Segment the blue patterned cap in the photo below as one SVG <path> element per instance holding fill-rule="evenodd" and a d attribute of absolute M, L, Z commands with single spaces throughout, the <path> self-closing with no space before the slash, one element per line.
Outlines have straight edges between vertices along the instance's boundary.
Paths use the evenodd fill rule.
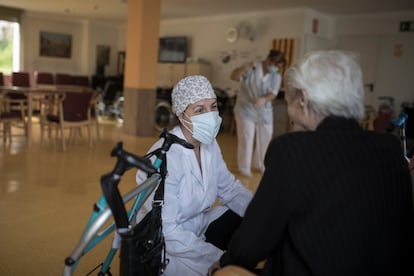
<path fill-rule="evenodd" d="M 171 96 L 172 100 L 172 111 L 177 115 L 183 113 L 189 104 L 195 103 L 201 100 L 207 99 L 216 98 L 216 95 L 209 80 L 205 77 L 200 75 L 196 75 L 192 76 L 189 76 L 182 79 L 174 86 Z"/>

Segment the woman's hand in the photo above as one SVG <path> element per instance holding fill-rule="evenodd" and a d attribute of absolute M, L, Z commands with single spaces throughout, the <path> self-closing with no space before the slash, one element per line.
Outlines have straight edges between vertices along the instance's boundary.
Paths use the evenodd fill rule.
<path fill-rule="evenodd" d="M 266 103 L 267 99 L 266 98 L 262 96 L 263 97 L 259 97 L 256 99 L 255 106 L 258 107 L 259 107 Z"/>
<path fill-rule="evenodd" d="M 230 266 L 227 266 L 218 270 L 214 275 L 217 276 L 257 276 L 257 274 L 255 274 L 241 267 L 233 265 L 228 265 Z"/>
<path fill-rule="evenodd" d="M 209 268 L 207 276 L 212 276 L 215 272 L 221 268 L 220 263 L 220 259 L 218 260 L 212 264 Z"/>

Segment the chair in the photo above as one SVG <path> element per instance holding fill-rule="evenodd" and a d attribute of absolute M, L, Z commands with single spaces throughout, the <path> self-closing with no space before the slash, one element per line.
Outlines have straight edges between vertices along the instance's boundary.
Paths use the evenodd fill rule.
<path fill-rule="evenodd" d="M 102 94 L 102 100 L 101 98 L 104 108 L 105 109 L 101 112 L 106 115 L 113 115 L 117 114 L 117 110 L 115 110 L 115 104 L 120 94 L 118 87 L 115 81 L 111 80 L 108 80 L 105 85 Z"/>
<path fill-rule="evenodd" d="M 370 105 L 366 105 L 365 108 L 365 115 L 364 117 L 360 122 L 361 127 L 365 130 L 374 130 L 374 122 L 376 115 L 375 109 L 371 106 Z"/>
<path fill-rule="evenodd" d="M 30 76 L 28 72 L 13 72 L 12 75 L 11 82 L 12 86 L 25 87 L 30 87 Z"/>
<path fill-rule="evenodd" d="M 4 77 L 2 72 L 0 72 L 0 86 L 4 86 Z"/>
<path fill-rule="evenodd" d="M 373 122 L 373 127 L 374 131 L 379 132 L 386 132 L 392 130 L 392 126 L 391 121 L 393 114 L 393 110 L 388 106 L 383 105 L 385 106 L 380 106 L 379 111 L 378 109 L 377 115 Z"/>
<path fill-rule="evenodd" d="M 95 125 L 96 131 L 97 140 L 100 140 L 100 135 L 99 116 L 99 104 L 101 101 L 102 93 L 95 91 L 92 97 L 90 108 L 91 121 L 92 125 Z"/>
<path fill-rule="evenodd" d="M 73 85 L 86 87 L 90 87 L 89 77 L 87 76 L 83 76 L 79 75 L 77 76 L 72 76 L 71 84 Z"/>
<path fill-rule="evenodd" d="M 22 93 L 17 93 L 9 92 L 11 93 L 7 93 L 7 97 L 10 99 L 9 103 L 11 112 L 12 111 L 21 112 L 23 112 L 25 116 L 27 114 L 28 106 L 28 99 L 26 95 Z M 30 74 L 27 72 L 12 72 L 11 79 L 11 84 L 12 86 L 21 87 L 30 87 Z M 23 127 L 25 130 L 25 134 L 27 131 L 27 123 L 25 119 L 23 122 Z M 36 109 L 34 108 L 33 112 L 36 113 Z"/>
<path fill-rule="evenodd" d="M 55 83 L 54 76 L 52 73 L 48 72 L 43 72 L 35 71 L 34 74 L 34 80 L 35 84 L 37 87 L 41 87 L 43 85 L 47 86 L 56 84 Z M 43 95 L 34 95 L 32 99 L 33 99 L 33 103 L 35 103 L 41 106 L 43 99 L 47 96 Z M 42 108 L 38 106 L 38 108 L 33 112 L 36 113 L 40 113 L 40 108 Z"/>
<path fill-rule="evenodd" d="M 21 122 L 25 120 L 23 109 L 24 108 L 20 108 L 20 111 L 14 111 L 10 110 L 10 105 L 13 100 L 9 98 L 7 94 L 0 94 L 0 124 L 2 125 L 3 131 L 3 142 L 6 143 L 8 137 L 9 141 L 11 141 L 12 133 L 12 124 Z M 18 101 L 18 104 L 22 104 L 22 101 Z"/>
<path fill-rule="evenodd" d="M 30 87 L 30 76 L 28 72 L 13 72 L 11 78 L 11 84 L 12 86 L 21 87 Z M 10 93 L 8 94 L 11 99 L 18 100 L 20 99 L 26 101 L 26 105 L 27 103 L 27 96 L 23 94 L 19 93 Z"/>
<path fill-rule="evenodd" d="M 49 97 L 47 106 L 41 109 L 46 112 L 42 114 L 40 122 L 41 128 L 41 136 L 40 141 L 43 142 L 44 132 L 45 128 L 48 128 L 50 138 L 51 129 L 54 128 L 61 133 L 62 147 L 65 152 L 66 146 L 64 131 L 66 129 L 70 129 L 70 138 L 73 138 L 74 134 L 74 130 L 78 130 L 83 126 L 87 126 L 88 132 L 89 146 L 92 146 L 91 133 L 91 103 L 94 92 L 90 91 L 91 92 L 73 92 L 57 93 L 54 95 Z"/>
<path fill-rule="evenodd" d="M 48 85 L 52 85 L 55 83 L 53 74 L 48 72 L 41 72 L 35 71 L 34 73 L 34 77 L 35 83 L 36 85 L 40 85 L 44 84 Z"/>
<path fill-rule="evenodd" d="M 57 85 L 72 85 L 72 76 L 68 74 L 58 73 L 56 75 L 55 81 Z"/>

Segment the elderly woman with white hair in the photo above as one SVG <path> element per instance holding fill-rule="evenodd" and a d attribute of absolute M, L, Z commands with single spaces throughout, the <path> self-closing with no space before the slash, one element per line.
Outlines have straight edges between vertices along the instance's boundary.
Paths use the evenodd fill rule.
<path fill-rule="evenodd" d="M 364 130 L 358 124 L 364 113 L 362 72 L 353 54 L 340 51 L 320 51 L 307 54 L 288 70 L 285 75 L 288 112 L 294 131 L 274 139 L 267 150 L 265 161 L 265 171 L 255 195 L 248 207 L 240 227 L 233 236 L 228 249 L 216 265 L 236 265 L 236 272 L 242 267 L 252 271 L 260 261 L 266 261 L 259 275 L 345 275 L 414 275 L 413 257 L 414 217 L 411 193 L 411 181 L 407 163 L 398 138 L 389 134 L 382 134 Z M 240 275 L 224 273 L 232 270 L 230 266 L 214 275 Z"/>
<path fill-rule="evenodd" d="M 221 119 L 218 112 L 217 99 L 211 84 L 205 77 L 196 75 L 187 77 L 179 81 L 172 90 L 172 108 L 180 123 L 169 132 L 194 145 L 195 149 L 187 149 L 181 146 L 173 144 L 167 154 L 167 166 L 168 174 L 165 182 L 164 203 L 162 210 L 163 233 L 165 237 L 167 257 L 169 261 L 164 274 L 173 276 L 182 275 L 206 275 L 210 265 L 222 255 L 233 233 L 240 223 L 246 208 L 252 197 L 252 192 L 243 186 L 228 169 L 222 155 L 219 145 L 215 139 L 221 124 Z M 142 183 L 146 177 L 145 173 L 137 172 L 137 184 Z M 161 139 L 153 145 L 149 151 L 160 147 L 163 141 Z M 151 210 L 151 196 L 144 206 L 146 210 Z M 217 198 L 221 204 L 216 206 Z"/>

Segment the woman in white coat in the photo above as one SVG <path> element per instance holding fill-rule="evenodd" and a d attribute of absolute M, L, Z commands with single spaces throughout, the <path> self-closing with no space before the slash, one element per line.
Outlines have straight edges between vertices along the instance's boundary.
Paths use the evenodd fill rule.
<path fill-rule="evenodd" d="M 251 177 L 251 167 L 263 173 L 264 171 L 264 159 L 266 150 L 273 134 L 273 106 L 272 102 L 278 95 L 282 79 L 279 69 L 285 65 L 286 61 L 284 54 L 277 50 L 271 50 L 265 60 L 250 63 L 234 69 L 231 74 L 230 79 L 240 83 L 240 92 L 237 96 L 234 110 L 237 134 L 237 159 L 239 172 L 244 176 Z"/>
<path fill-rule="evenodd" d="M 218 112 L 216 95 L 209 81 L 204 76 L 189 76 L 179 81 L 173 89 L 172 94 L 172 108 L 179 120 L 179 125 L 175 126 L 170 132 L 194 145 L 195 149 L 188 149 L 176 144 L 172 145 L 167 154 L 167 167 L 168 173 L 165 183 L 164 204 L 162 211 L 163 232 L 165 237 L 167 258 L 170 259 L 164 274 L 173 276 L 180 275 L 187 276 L 207 274 L 209 266 L 221 256 L 226 248 L 231 236 L 240 223 L 246 208 L 252 197 L 252 192 L 244 187 L 227 168 L 219 146 L 215 138 L 220 127 L 221 119 Z M 151 197 L 145 204 L 140 217 L 147 211 L 151 209 Z M 142 183 L 146 177 L 144 173 L 137 172 L 137 184 Z M 151 147 L 150 151 L 161 146 L 162 138 Z M 215 204 L 218 198 L 221 204 Z"/>

